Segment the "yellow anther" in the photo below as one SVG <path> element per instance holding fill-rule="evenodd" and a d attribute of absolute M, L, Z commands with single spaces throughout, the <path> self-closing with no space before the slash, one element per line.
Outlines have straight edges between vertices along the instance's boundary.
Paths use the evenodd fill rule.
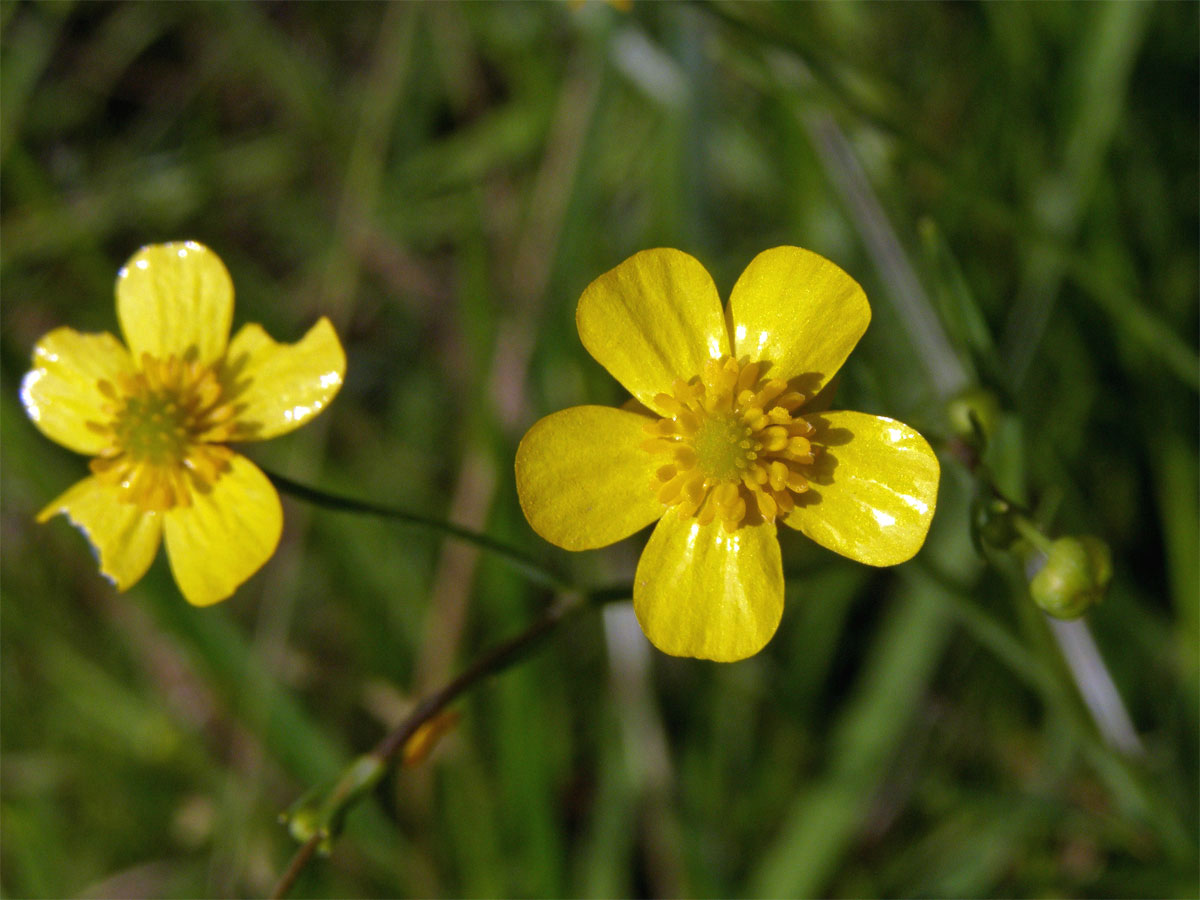
<path fill-rule="evenodd" d="M 743 368 L 738 376 L 736 384 L 736 389 L 740 398 L 743 392 L 750 390 L 758 380 L 760 365 L 755 362 L 751 362 Z"/>
<path fill-rule="evenodd" d="M 682 408 L 682 404 L 675 398 L 668 394 L 664 393 L 659 393 L 654 396 L 654 401 L 656 405 L 664 410 L 670 415 L 677 415 Z"/>
<path fill-rule="evenodd" d="M 705 481 L 703 475 L 697 474 L 691 477 L 686 481 L 682 492 L 688 502 L 695 504 L 699 504 L 704 498 Z"/>
<path fill-rule="evenodd" d="M 697 463 L 697 456 L 695 451 L 690 445 L 680 444 L 673 449 L 673 456 L 677 464 L 684 468 L 691 468 Z"/>
<path fill-rule="evenodd" d="M 699 428 L 702 421 L 701 417 L 694 412 L 687 410 L 682 410 L 677 418 L 679 429 L 684 435 L 693 435 Z"/>
<path fill-rule="evenodd" d="M 814 427 L 792 414 L 806 399 L 780 379 L 761 380 L 763 364 L 753 361 L 743 366 L 734 359 L 707 360 L 698 378 L 675 381 L 671 394 L 661 393 L 654 397 L 655 407 L 668 415 L 645 423 L 645 430 L 652 437 L 641 444 L 648 453 L 669 452 L 671 461 L 657 468 L 653 484 L 659 501 L 676 507 L 680 516 L 691 517 L 704 526 L 718 519 L 728 532 L 746 524 L 773 521 L 795 507 L 794 495 L 810 488 L 803 467 L 812 462 L 818 448 L 809 440 Z M 215 406 L 211 410 L 213 426 L 218 425 Z"/>
<path fill-rule="evenodd" d="M 807 398 L 804 394 L 793 391 L 789 391 L 780 396 L 776 401 L 777 405 L 790 412 L 800 407 L 805 403 Z"/>
<path fill-rule="evenodd" d="M 673 450 L 675 445 L 670 441 L 656 438 L 644 441 L 639 446 L 644 450 L 651 453 L 669 453 Z"/>
<path fill-rule="evenodd" d="M 778 425 L 774 425 L 765 429 L 763 433 L 764 440 L 763 445 L 768 452 L 778 452 L 783 450 L 787 447 L 788 441 L 788 434 L 785 427 Z"/>
<path fill-rule="evenodd" d="M 770 380 L 760 387 L 756 396 L 756 401 L 755 405 L 765 409 L 780 395 L 786 390 L 786 382 L 779 380 Z"/>
<path fill-rule="evenodd" d="M 787 443 L 788 452 L 798 457 L 808 457 L 808 462 L 812 461 L 810 453 L 812 446 L 810 441 L 806 438 L 798 436 L 794 436 L 789 439 Z"/>
<path fill-rule="evenodd" d="M 658 500 L 662 503 L 669 505 L 673 503 L 680 494 L 683 486 L 683 478 L 678 476 L 663 485 L 658 492 Z"/>
<path fill-rule="evenodd" d="M 771 487 L 774 491 L 779 491 L 783 489 L 787 482 L 789 471 L 785 463 L 775 460 L 770 463 L 769 470 L 769 479 Z"/>
<path fill-rule="evenodd" d="M 738 499 L 738 486 L 734 483 L 726 482 L 717 486 L 713 491 L 713 499 L 720 507 L 731 507 Z"/>
<path fill-rule="evenodd" d="M 723 525 L 726 531 L 733 532 L 742 522 L 746 513 L 746 505 L 745 500 L 739 497 L 731 507 L 724 511 L 723 518 Z"/>
<path fill-rule="evenodd" d="M 109 439 L 90 464 L 98 479 L 117 487 L 123 500 L 150 511 L 191 505 L 192 490 L 207 490 L 228 467 L 232 452 L 207 442 L 228 438 L 234 415 L 234 404 L 224 400 L 222 385 L 214 369 L 194 361 L 186 363 L 176 357 L 156 358 L 144 352 L 138 370 L 118 376 L 117 381 L 99 380 L 96 389 L 110 401 L 108 422 L 88 423 L 88 429 Z"/>

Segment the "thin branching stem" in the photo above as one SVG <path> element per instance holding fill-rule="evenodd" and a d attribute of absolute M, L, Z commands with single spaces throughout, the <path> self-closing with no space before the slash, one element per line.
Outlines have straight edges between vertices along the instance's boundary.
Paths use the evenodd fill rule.
<path fill-rule="evenodd" d="M 449 704 L 488 677 L 503 671 L 521 660 L 563 622 L 581 610 L 630 597 L 631 589 L 628 585 L 585 592 L 574 590 L 563 594 L 542 612 L 525 630 L 485 652 L 456 677 L 420 701 L 410 714 L 376 744 L 369 754 L 385 765 L 400 752 L 421 726 L 442 712 Z M 298 850 L 271 894 L 271 898 L 282 898 L 289 892 L 300 874 L 312 859 L 322 840 L 329 836 L 318 833 L 308 839 Z"/>
<path fill-rule="evenodd" d="M 271 900 L 282 900 L 291 890 L 299 876 L 315 854 L 322 840 L 322 835 L 314 833 L 298 850 L 292 859 L 287 869 L 277 882 L 270 896 Z"/>
<path fill-rule="evenodd" d="M 331 510 L 368 514 L 407 524 L 423 527 L 463 541 L 496 555 L 534 582 L 561 592 L 573 591 L 573 586 L 542 564 L 520 550 L 490 536 L 443 520 L 391 506 L 344 496 L 299 483 L 277 473 L 266 471 L 267 475 L 281 492 Z"/>

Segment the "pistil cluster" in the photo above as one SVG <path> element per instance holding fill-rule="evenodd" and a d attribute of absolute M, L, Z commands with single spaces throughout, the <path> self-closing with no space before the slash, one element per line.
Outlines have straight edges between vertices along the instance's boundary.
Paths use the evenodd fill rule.
<path fill-rule="evenodd" d="M 700 377 L 674 383 L 673 394 L 658 393 L 654 402 L 671 415 L 648 423 L 644 428 L 653 436 L 641 445 L 649 452 L 668 455 L 671 461 L 657 469 L 652 486 L 661 502 L 676 507 L 681 517 L 693 516 L 704 526 L 718 519 L 730 533 L 746 522 L 773 521 L 795 507 L 794 495 L 809 490 L 806 468 L 812 464 L 820 448 L 811 441 L 813 426 L 792 414 L 808 399 L 803 394 L 789 390 L 786 381 L 760 379 L 761 364 L 725 357 L 708 361 Z"/>
<path fill-rule="evenodd" d="M 115 382 L 101 380 L 97 387 L 106 399 L 104 422 L 88 421 L 87 428 L 107 438 L 109 443 L 89 464 L 98 479 L 119 486 L 122 501 L 134 503 L 146 511 L 162 511 L 192 504 L 192 490 L 206 492 L 229 465 L 234 452 L 217 443 L 232 438 L 235 407 L 225 398 L 221 382 L 214 367 L 172 356 L 160 360 L 143 353 L 140 370 L 118 376 Z"/>

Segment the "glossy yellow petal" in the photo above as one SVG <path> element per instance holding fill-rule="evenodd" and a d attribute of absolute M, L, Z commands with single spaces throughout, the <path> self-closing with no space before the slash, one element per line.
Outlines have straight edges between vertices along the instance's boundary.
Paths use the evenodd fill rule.
<path fill-rule="evenodd" d="M 642 628 L 651 642 L 665 653 L 728 662 L 746 658 L 758 652 L 775 633 L 783 611 L 784 587 L 780 550 L 773 523 L 740 527 L 731 533 L 717 520 L 704 527 L 693 517 L 682 519 L 673 511 L 663 516 L 645 547 L 636 572 L 633 593 L 634 608 Z"/>
<path fill-rule="evenodd" d="M 810 489 L 797 497 L 796 507 L 784 521 L 824 547 L 863 563 L 876 566 L 894 565 L 910 559 L 923 545 L 936 505 L 940 468 L 937 458 L 924 438 L 911 427 L 891 419 L 856 412 L 836 411 L 802 417 L 817 427 L 811 439 L 824 447 L 811 470 Z"/>
<path fill-rule="evenodd" d="M 119 590 L 126 590 L 141 578 L 152 562 L 157 551 L 162 528 L 162 514 L 152 511 L 146 512 L 136 505 L 121 501 L 118 486 L 103 483 L 93 476 L 77 483 L 43 509 L 38 516 L 38 522 L 44 522 L 61 512 L 87 537 L 99 559 L 101 573 L 111 580 Z"/>
<path fill-rule="evenodd" d="M 239 454 L 231 460 L 231 470 L 222 474 L 207 493 L 193 492 L 191 506 L 175 507 L 165 513 L 164 532 L 171 568 L 181 591 L 190 603 L 203 606 L 223 600 L 260 568 L 274 552 L 282 531 L 282 512 L 279 497 L 273 485 L 255 465 Z"/>
<path fill-rule="evenodd" d="M 788 380 L 797 379 L 793 386 L 811 398 L 833 377 L 865 331 L 870 320 L 870 309 L 863 289 L 839 267 L 815 253 L 800 248 L 784 246 L 766 250 L 755 257 L 736 282 L 731 295 L 729 311 L 736 356 L 771 362 L 767 377 Z"/>
<path fill-rule="evenodd" d="M 53 440 L 78 453 L 96 455 L 110 440 L 90 427 L 86 423 L 104 424 L 110 421 L 112 401 L 104 396 L 99 387 L 101 380 L 115 385 L 118 375 L 133 370 L 129 354 L 117 339 L 109 333 L 87 334 L 63 327 L 50 332 L 39 341 L 34 350 L 31 370 L 23 377 L 21 397 L 30 418 L 41 431 Z"/>
<path fill-rule="evenodd" d="M 230 343 L 222 377 L 229 385 L 229 397 L 235 408 L 235 440 L 266 439 L 291 431 L 321 412 L 337 393 L 343 381 L 347 360 L 332 324 L 323 317 L 308 332 L 302 340 L 294 344 L 277 344 L 259 325 L 249 324 L 241 329 Z"/>
<path fill-rule="evenodd" d="M 729 341 L 718 292 L 705 268 L 689 254 L 670 249 L 643 250 L 592 282 L 584 291 L 577 307 L 576 322 L 582 342 L 591 355 L 643 404 L 663 415 L 654 398 L 661 393 L 670 393 L 676 379 L 687 380 L 702 373 L 705 361 L 729 354 Z"/>
<path fill-rule="evenodd" d="M 665 460 L 641 448 L 648 436 L 642 429 L 648 417 L 610 407 L 580 406 L 556 412 L 535 423 L 522 440 L 516 453 L 515 474 L 520 503 L 530 525 L 543 539 L 569 550 L 585 550 L 607 545 L 632 534 L 661 516 L 664 508 L 652 488 L 655 471 Z"/>
<path fill-rule="evenodd" d="M 206 363 L 216 362 L 224 352 L 229 335 L 234 295 L 230 276 L 218 256 L 206 247 L 194 242 L 178 242 L 144 247 L 135 254 L 118 273 L 116 288 L 118 318 L 133 359 L 138 365 L 144 352 L 158 359 L 172 356 L 194 358 Z"/>

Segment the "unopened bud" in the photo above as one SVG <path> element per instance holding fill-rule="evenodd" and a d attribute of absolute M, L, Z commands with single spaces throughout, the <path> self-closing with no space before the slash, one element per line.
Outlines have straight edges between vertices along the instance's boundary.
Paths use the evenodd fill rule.
<path fill-rule="evenodd" d="M 980 387 L 973 387 L 964 391 L 949 402 L 946 412 L 951 428 L 956 436 L 974 446 L 980 449 L 988 437 L 994 433 L 1001 411 L 998 400 L 992 392 Z"/>
<path fill-rule="evenodd" d="M 1112 576 L 1111 554 L 1107 544 L 1094 535 L 1064 537 L 1054 541 L 1047 552 L 1045 563 L 1030 582 L 1030 590 L 1035 603 L 1047 613 L 1061 619 L 1078 618 L 1090 607 L 1102 599 Z"/>
<path fill-rule="evenodd" d="M 334 782 L 318 786 L 307 792 L 279 817 L 297 842 L 304 843 L 315 837 L 320 837 L 319 851 L 328 854 L 333 840 L 340 832 L 345 815 L 354 802 L 373 787 L 381 778 L 386 768 L 384 762 L 372 753 L 357 758 Z"/>
<path fill-rule="evenodd" d="M 1016 513 L 1008 502 L 997 497 L 981 494 L 975 498 L 972 507 L 972 536 L 978 550 L 983 551 L 984 546 L 1003 551 L 1008 551 L 1020 536 L 1015 524 Z"/>

